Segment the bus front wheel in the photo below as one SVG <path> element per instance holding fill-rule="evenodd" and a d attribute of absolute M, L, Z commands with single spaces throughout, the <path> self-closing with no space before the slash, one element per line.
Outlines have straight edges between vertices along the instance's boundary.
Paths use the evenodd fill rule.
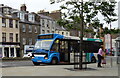
<path fill-rule="evenodd" d="M 33 62 L 34 65 L 39 65 L 41 64 L 37 62 Z"/>
<path fill-rule="evenodd" d="M 59 63 L 58 62 L 57 58 L 53 58 L 51 62 L 51 64 L 55 65 Z"/>

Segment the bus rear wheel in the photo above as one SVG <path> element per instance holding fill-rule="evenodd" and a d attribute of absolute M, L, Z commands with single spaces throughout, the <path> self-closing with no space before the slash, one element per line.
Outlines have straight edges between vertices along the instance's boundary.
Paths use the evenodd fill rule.
<path fill-rule="evenodd" d="M 39 65 L 41 64 L 37 62 L 33 62 L 33 64 L 37 66 L 38 65 Z"/>
<path fill-rule="evenodd" d="M 51 62 L 51 64 L 55 65 L 59 63 L 58 62 L 57 58 L 53 58 Z"/>

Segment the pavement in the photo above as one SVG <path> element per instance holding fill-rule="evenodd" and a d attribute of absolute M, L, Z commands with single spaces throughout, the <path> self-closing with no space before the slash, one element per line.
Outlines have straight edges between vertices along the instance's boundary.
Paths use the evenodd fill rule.
<path fill-rule="evenodd" d="M 118 76 L 119 74 L 120 68 L 119 70 L 120 65 L 116 63 L 116 57 L 107 57 L 106 60 L 107 60 L 107 64 L 105 66 L 104 64 L 102 68 L 98 68 L 97 65 L 97 63 L 92 64 L 88 64 L 87 67 L 87 69 L 80 70 L 76 70 L 74 69 L 74 65 L 45 65 L 35 66 L 31 63 L 33 62 L 25 62 L 24 60 L 25 65 L 21 65 L 17 66 L 18 65 L 13 66 L 9 67 L 11 66 L 8 66 L 1 68 L 0 69 L 2 69 L 2 76 Z M 7 65 L 9 64 L 5 63 L 3 63 Z M 19 62 L 22 63 L 24 62 Z"/>

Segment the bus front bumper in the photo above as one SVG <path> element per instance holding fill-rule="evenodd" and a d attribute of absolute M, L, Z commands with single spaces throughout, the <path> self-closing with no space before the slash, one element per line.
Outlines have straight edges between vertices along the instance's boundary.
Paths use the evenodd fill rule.
<path fill-rule="evenodd" d="M 32 58 L 33 63 L 34 62 L 45 63 L 50 63 L 51 62 L 50 59 L 44 59 L 44 57 L 36 57 Z"/>

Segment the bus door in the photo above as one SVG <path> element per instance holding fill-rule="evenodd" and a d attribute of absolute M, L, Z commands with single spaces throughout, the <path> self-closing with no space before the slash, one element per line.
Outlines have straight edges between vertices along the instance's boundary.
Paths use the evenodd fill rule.
<path fill-rule="evenodd" d="M 60 41 L 59 45 L 60 43 L 59 47 L 60 57 L 60 61 L 63 62 L 69 62 L 70 60 L 69 61 L 70 57 L 70 54 L 68 50 L 68 41 L 64 40 L 60 40 Z"/>

